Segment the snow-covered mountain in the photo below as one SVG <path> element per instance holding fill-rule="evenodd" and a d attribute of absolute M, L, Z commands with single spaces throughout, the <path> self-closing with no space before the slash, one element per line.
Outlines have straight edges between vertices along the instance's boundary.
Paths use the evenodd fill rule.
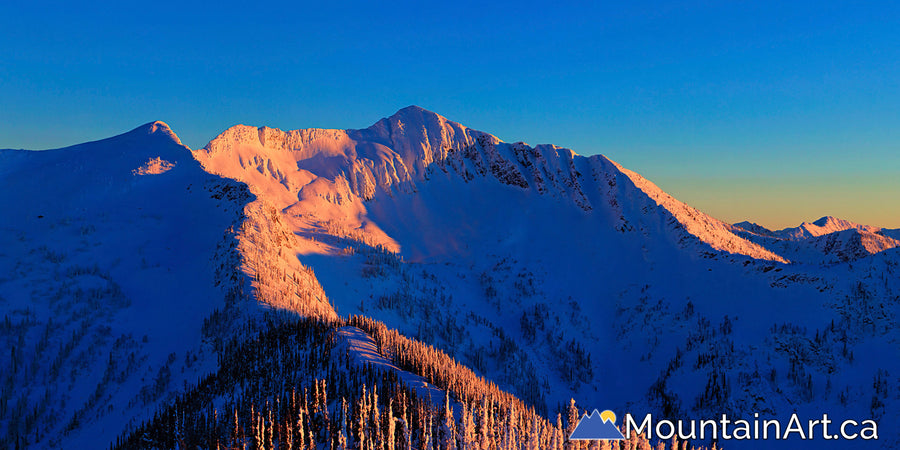
<path fill-rule="evenodd" d="M 880 231 L 880 228 L 860 224 L 829 216 L 825 216 L 811 223 L 804 222 L 800 226 L 793 228 L 788 228 L 773 232 L 774 235 L 785 238 L 798 240 L 813 237 L 817 237 L 832 233 L 851 229 L 873 233 Z"/>
<path fill-rule="evenodd" d="M 364 344 L 337 345 L 351 359 L 395 364 L 401 379 L 424 379 L 451 394 L 459 419 L 489 387 L 463 389 L 476 374 L 516 396 L 503 402 L 508 419 L 529 410 L 551 420 L 533 426 L 543 445 L 551 445 L 555 417 L 573 397 L 580 407 L 700 418 L 759 414 L 784 418 L 794 412 L 897 421 L 898 390 L 896 353 L 899 249 L 894 232 L 829 218 L 777 232 L 747 222 L 731 226 L 677 200 L 638 174 L 601 155 L 586 157 L 556 146 L 506 142 L 413 105 L 364 129 L 283 131 L 266 127 L 233 126 L 201 148 L 190 152 L 164 124 L 156 122 L 111 139 L 48 152 L 0 151 L 0 196 L 11 214 L 4 216 L 0 266 L 13 275 L 0 279 L 0 305 L 11 319 L 3 337 L 17 349 L 0 356 L 0 363 L 16 365 L 3 396 L 8 405 L 39 411 L 24 425 L 0 405 L 0 422 L 10 430 L 36 430 L 42 446 L 72 446 L 101 435 L 107 443 L 151 415 L 185 390 L 212 403 L 192 405 L 196 415 L 214 405 L 244 404 L 234 379 L 234 342 L 271 342 L 287 325 L 272 325 L 271 315 L 295 314 L 331 324 L 311 326 Z M 340 361 L 310 369 L 317 376 L 357 376 Z M 444 380 L 435 367 L 458 369 L 460 363 L 475 372 Z M 881 444 L 898 445 L 898 433 L 883 426 Z M 85 296 L 104 306 L 85 316 L 80 306 Z M 408 338 L 440 349 L 442 357 L 404 355 L 437 355 L 403 340 Z M 284 350 L 279 347 L 270 358 L 253 364 L 275 364 Z M 268 391 L 255 402 L 287 398 Z M 213 387 L 193 382 L 211 372 Z M 54 373 L 56 357 L 70 373 Z M 392 336 L 371 318 L 400 332 Z M 31 358 L 31 373 L 18 372 Z"/>
<path fill-rule="evenodd" d="M 900 246 L 897 231 L 859 224 L 829 216 L 825 216 L 811 223 L 804 222 L 800 226 L 773 231 L 750 222 L 742 222 L 734 225 L 736 233 L 793 261 L 816 264 L 829 264 L 852 261 Z"/>
<path fill-rule="evenodd" d="M 0 336 L 3 348 L 0 363 L 3 385 L 0 415 L 5 445 L 13 449 L 16 437 L 46 447 L 83 448 L 105 446 L 128 426 L 147 419 L 168 394 L 215 366 L 215 355 L 203 346 L 203 319 L 222 305 L 225 293 L 237 285 L 230 272 L 239 259 L 229 228 L 240 224 L 242 207 L 251 197 L 243 185 L 205 173 L 165 123 L 152 122 L 120 136 L 56 150 L 40 151 L 0 151 L 0 205 L 0 306 L 4 322 Z"/>
<path fill-rule="evenodd" d="M 707 408 L 704 391 L 715 384 L 717 370 L 748 378 L 766 368 L 780 375 L 730 395 L 728 407 L 747 412 L 752 407 L 780 415 L 795 408 L 801 394 L 819 400 L 836 376 L 823 368 L 807 369 L 819 391 L 805 394 L 792 353 L 782 344 L 785 323 L 810 340 L 834 321 L 841 339 L 859 332 L 846 329 L 860 314 L 851 300 L 860 284 L 868 294 L 885 300 L 897 297 L 893 280 L 877 288 L 860 279 L 871 277 L 842 264 L 892 246 L 889 240 L 873 246 L 869 239 L 827 231 L 873 232 L 833 220 L 804 227 L 819 235 L 799 248 L 779 245 L 790 233 L 755 233 L 717 220 L 667 195 L 646 179 L 603 156 L 582 157 L 567 149 L 546 145 L 509 144 L 417 107 L 408 107 L 364 130 L 281 130 L 236 125 L 194 153 L 208 171 L 247 183 L 251 191 L 282 209 L 282 218 L 302 241 L 299 259 L 313 269 L 339 314 L 366 314 L 445 350 L 528 401 L 549 408 L 571 396 L 589 405 L 631 405 L 686 414 Z M 827 367 L 839 367 L 846 389 L 859 389 L 858 377 L 875 377 L 878 357 L 860 364 L 857 350 L 853 368 L 845 356 L 828 356 Z M 832 268 L 807 267 L 822 254 L 834 255 Z M 885 306 L 884 329 L 893 323 L 894 299 Z M 893 337 L 855 336 L 854 342 L 870 342 Z M 694 367 L 680 367 L 680 358 L 695 358 Z M 650 336 L 633 332 L 653 325 Z M 609 368 L 607 361 L 617 361 L 620 369 Z M 381 248 L 400 256 L 394 261 Z M 868 400 L 857 405 L 866 411 Z"/>
<path fill-rule="evenodd" d="M 377 200 L 379 194 L 388 196 L 418 192 L 425 181 L 439 177 L 451 183 L 489 179 L 527 194 L 565 200 L 620 231 L 660 234 L 682 246 L 691 246 L 698 250 L 721 250 L 754 258 L 785 262 L 783 258 L 731 232 L 732 227 L 676 200 L 639 175 L 624 168 L 604 156 L 582 157 L 569 150 L 550 145 L 529 146 L 522 142 L 508 144 L 489 134 L 471 129 L 416 106 L 409 106 L 363 130 L 332 130 L 312 129 L 285 131 L 264 127 L 256 128 L 239 125 L 227 130 L 194 155 L 209 171 L 245 182 L 260 196 L 269 198 L 306 226 L 314 227 L 329 219 L 365 235 L 374 242 L 388 246 L 395 245 L 368 218 L 364 201 Z"/>

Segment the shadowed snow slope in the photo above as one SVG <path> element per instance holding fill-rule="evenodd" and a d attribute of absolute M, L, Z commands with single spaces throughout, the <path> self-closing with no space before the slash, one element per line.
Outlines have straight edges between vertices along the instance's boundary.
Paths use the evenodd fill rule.
<path fill-rule="evenodd" d="M 0 428 L 39 447 L 88 448 L 104 447 L 128 426 L 144 419 L 174 390 L 214 366 L 216 356 L 203 350 L 201 331 L 204 317 L 224 305 L 224 295 L 231 282 L 220 278 L 229 271 L 228 229 L 241 220 L 239 215 L 249 195 L 241 185 L 205 173 L 165 123 L 153 122 L 116 137 L 56 150 L 40 151 L 0 151 L 0 202 L 4 210 L 0 218 L 0 309 L 13 327 L 3 327 L 0 337 L 4 351 L 0 357 L 4 400 L 22 409 L 6 409 L 0 420 Z M 169 170 L 139 171 L 150 161 Z"/>

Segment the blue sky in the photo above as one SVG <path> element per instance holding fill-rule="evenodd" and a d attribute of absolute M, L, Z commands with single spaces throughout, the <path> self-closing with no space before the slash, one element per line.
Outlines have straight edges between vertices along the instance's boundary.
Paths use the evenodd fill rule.
<path fill-rule="evenodd" d="M 292 129 L 309 127 L 362 128 L 412 103 L 507 140 L 557 144 L 587 155 L 601 153 L 642 174 L 678 198 L 726 221 L 752 220 L 771 227 L 784 227 L 827 214 L 886 227 L 900 227 L 900 106 L 900 7 L 888 2 L 587 2 L 556 6 L 541 2 L 287 3 L 235 3 L 161 2 L 127 5 L 116 2 L 33 2 L 5 4 L 0 28 L 0 148 L 53 148 L 114 135 L 152 120 L 165 120 L 190 148 L 200 147 L 227 127 L 239 123 Z"/>

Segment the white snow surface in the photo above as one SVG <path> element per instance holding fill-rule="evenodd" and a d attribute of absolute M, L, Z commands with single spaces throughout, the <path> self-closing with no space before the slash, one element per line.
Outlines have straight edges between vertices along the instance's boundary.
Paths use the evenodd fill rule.
<path fill-rule="evenodd" d="M 773 231 L 747 221 L 733 225 L 736 233 L 793 261 L 811 264 L 832 264 L 852 261 L 900 246 L 900 235 L 894 230 L 859 224 L 841 219 L 825 216 L 811 223 L 804 222 L 800 226 Z"/>
<path fill-rule="evenodd" d="M 573 396 L 585 407 L 661 411 L 660 382 L 683 414 L 709 414 L 699 399 L 717 370 L 729 373 L 727 409 L 735 414 L 765 413 L 781 417 L 795 410 L 813 412 L 828 409 L 847 415 L 895 417 L 895 413 L 869 411 L 872 380 L 878 369 L 897 368 L 878 356 L 896 343 L 895 318 L 898 305 L 894 240 L 876 229 L 829 218 L 801 226 L 803 233 L 777 232 L 723 223 L 669 196 L 646 179 L 603 156 L 584 157 L 554 145 L 509 144 L 414 106 L 361 130 L 281 130 L 234 126 L 194 153 L 208 171 L 245 182 L 253 193 L 280 209 L 284 221 L 302 241 L 295 247 L 303 264 L 310 266 L 339 314 L 368 314 L 407 334 L 436 345 L 513 392 L 553 409 Z M 574 345 L 581 345 L 591 360 L 576 361 Z M 805 392 L 799 376 L 810 376 L 812 393 Z M 829 336 L 816 344 L 818 351 L 808 347 L 816 334 Z M 838 404 L 840 390 L 857 400 Z M 573 378 L 571 365 L 591 368 Z"/>
<path fill-rule="evenodd" d="M 66 447 L 86 443 L 87 436 L 113 438 L 131 418 L 141 417 L 150 406 L 126 406 L 143 385 L 149 384 L 170 353 L 176 352 L 172 384 L 184 383 L 211 366 L 200 340 L 199 323 L 222 302 L 223 289 L 213 282 L 221 257 L 216 243 L 234 235 L 241 261 L 226 264 L 238 268 L 256 299 L 265 306 L 319 316 L 364 314 L 441 349 L 509 391 L 554 413 L 572 397 L 585 409 L 660 413 L 667 397 L 680 414 L 699 418 L 718 417 L 701 401 L 716 373 L 728 374 L 723 410 L 738 416 L 830 413 L 859 419 L 877 415 L 884 425 L 900 421 L 896 316 L 899 303 L 897 232 L 828 218 L 775 232 L 749 223 L 728 225 L 671 197 L 648 180 L 601 155 L 586 157 L 553 145 L 510 144 L 413 105 L 362 130 L 284 130 L 238 125 L 227 130 L 191 154 L 160 121 L 115 138 L 49 152 L 0 151 L 0 194 L 10 213 L 1 219 L 0 268 L 13 275 L 0 279 L 0 307 L 15 317 L 38 316 L 29 343 L 53 313 L 55 287 L 101 286 L 113 279 L 129 301 L 87 318 L 95 334 L 109 333 L 105 346 L 87 358 L 92 378 L 68 394 L 65 376 L 53 395 L 69 399 L 52 434 Z M 111 340 L 131 332 L 135 351 L 147 356 L 126 380 L 108 389 L 88 420 L 66 436 L 60 429 L 101 379 Z M 254 196 L 243 201 L 216 201 L 201 186 L 229 183 L 210 174 L 245 183 Z M 361 331 L 343 329 L 344 343 L 359 357 L 392 367 Z M 139 176 L 132 173 L 155 158 L 172 164 L 169 171 Z M 881 369 L 889 372 L 887 397 L 872 386 Z M 884 448 L 899 444 L 897 431 L 881 427 Z M 75 325 L 61 327 L 54 345 L 60 347 Z M 68 265 L 99 265 L 97 272 L 70 271 Z M 872 396 L 884 397 L 882 409 L 872 409 Z M 183 364 L 188 350 L 201 364 Z M 238 212 L 243 222 L 228 234 Z M 99 410 L 111 404 L 115 414 Z"/>
<path fill-rule="evenodd" d="M 436 408 L 444 404 L 445 391 L 429 383 L 422 377 L 400 369 L 381 354 L 374 339 L 361 329 L 351 326 L 344 326 L 337 331 L 337 344 L 334 350 L 342 354 L 349 354 L 354 364 L 361 366 L 367 364 L 371 365 L 375 370 L 394 372 L 405 385 L 416 392 L 417 396 L 423 399 L 428 398 Z"/>
<path fill-rule="evenodd" d="M 11 376 L 13 391 L 4 393 L 13 400 L 23 397 L 30 407 L 39 408 L 40 447 L 81 448 L 104 447 L 129 426 L 147 418 L 168 395 L 215 366 L 215 355 L 203 346 L 200 325 L 212 310 L 223 306 L 223 290 L 215 281 L 217 248 L 239 216 L 242 205 L 212 197 L 224 188 L 239 189 L 238 184 L 205 173 L 164 122 L 152 122 L 120 136 L 54 151 L 0 151 L 0 201 L 5 211 L 0 217 L 0 312 L 14 324 L 24 323 L 0 334 L 5 350 L 0 358 L 2 378 Z M 155 159 L 170 162 L 170 170 L 138 176 L 132 171 Z M 21 352 L 19 366 L 29 365 L 12 376 L 11 347 Z M 153 391 L 155 380 L 165 365 L 172 375 L 160 379 L 159 392 Z M 66 431 L 80 409 L 78 421 Z M 0 423 L 5 431 L 11 416 Z M 142 400 L 140 391 L 150 389 Z"/>

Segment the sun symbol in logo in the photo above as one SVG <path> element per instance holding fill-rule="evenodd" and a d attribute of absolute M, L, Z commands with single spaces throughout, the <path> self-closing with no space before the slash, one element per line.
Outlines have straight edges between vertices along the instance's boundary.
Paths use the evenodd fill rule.
<path fill-rule="evenodd" d="M 616 419 L 616 414 L 610 410 L 606 410 L 601 413 L 596 409 L 590 414 L 585 413 L 569 437 L 570 440 L 621 440 L 625 439 L 624 435 L 617 427 L 615 423 Z"/>
<path fill-rule="evenodd" d="M 616 416 L 614 412 L 610 410 L 604 410 L 600 415 L 601 418 L 604 423 L 608 422 L 615 423 L 616 421 Z"/>

